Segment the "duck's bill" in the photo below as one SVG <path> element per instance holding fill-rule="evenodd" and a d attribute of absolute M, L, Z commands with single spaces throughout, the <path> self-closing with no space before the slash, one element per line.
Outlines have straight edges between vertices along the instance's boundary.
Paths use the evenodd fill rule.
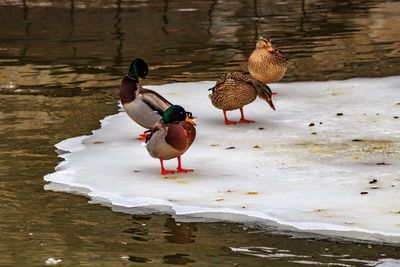
<path fill-rule="evenodd" d="M 276 109 L 272 101 L 272 99 L 268 99 L 270 100 L 266 100 L 270 107 L 275 111 Z"/>
<path fill-rule="evenodd" d="M 195 120 L 194 118 L 190 118 L 189 116 L 186 116 L 185 122 L 186 121 L 194 125 L 196 125 Z"/>

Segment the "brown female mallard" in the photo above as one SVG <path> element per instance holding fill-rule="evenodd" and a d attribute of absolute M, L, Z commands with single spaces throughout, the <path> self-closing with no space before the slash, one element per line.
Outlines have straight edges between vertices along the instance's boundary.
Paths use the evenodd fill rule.
<path fill-rule="evenodd" d="M 236 72 L 234 73 L 229 73 L 224 75 L 217 81 L 215 86 L 209 89 L 213 92 L 209 96 L 213 105 L 217 108 L 223 110 L 224 118 L 224 123 L 227 125 L 236 124 L 237 122 L 227 120 L 226 111 L 240 109 L 241 116 L 239 123 L 250 123 L 255 121 L 245 119 L 244 117 L 243 106 L 247 105 L 255 100 L 257 96 L 266 101 L 274 111 L 275 108 L 271 97 L 272 93 L 269 87 L 261 82 L 249 76 L 247 76 L 241 73 Z"/>
<path fill-rule="evenodd" d="M 194 123 L 190 112 L 186 112 L 181 106 L 176 105 L 172 105 L 163 113 L 162 118 L 155 125 L 150 136 L 146 139 L 146 148 L 151 156 L 160 160 L 161 168 L 161 173 L 162 175 L 175 173 L 175 171 L 165 169 L 162 161 L 174 158 L 178 158 L 178 166 L 176 172 L 180 173 L 183 172 L 190 172 L 194 170 L 190 169 L 183 169 L 181 163 L 181 155 L 184 154 L 194 141 L 196 134 Z"/>
<path fill-rule="evenodd" d="M 256 44 L 256 47 L 253 51 L 248 60 L 248 69 L 251 75 L 256 79 L 266 84 L 278 81 L 282 79 L 287 69 L 287 60 L 280 51 L 273 46 L 269 37 L 260 37 Z"/>

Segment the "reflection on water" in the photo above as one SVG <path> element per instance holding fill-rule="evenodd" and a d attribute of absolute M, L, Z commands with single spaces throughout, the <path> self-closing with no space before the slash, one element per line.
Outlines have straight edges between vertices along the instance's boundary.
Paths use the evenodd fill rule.
<path fill-rule="evenodd" d="M 261 258 L 266 258 L 274 260 L 278 260 L 285 259 L 287 265 L 299 266 L 308 265 L 338 266 L 344 266 L 348 267 L 353 266 L 400 266 L 400 260 L 396 259 L 388 258 L 386 254 L 381 254 L 382 258 L 378 260 L 371 260 L 355 258 L 356 255 L 347 254 L 338 254 L 335 252 L 332 253 L 329 248 L 324 248 L 325 253 L 321 253 L 317 256 L 301 255 L 292 254 L 290 250 L 286 249 L 280 249 L 268 247 L 242 247 L 240 248 L 229 248 L 235 253 Z"/>
<path fill-rule="evenodd" d="M 164 256 L 164 263 L 171 264 L 181 265 L 185 265 L 190 263 L 194 263 L 196 261 L 190 260 L 192 259 L 187 258 L 188 254 L 177 253 L 173 255 L 168 255 Z"/>
<path fill-rule="evenodd" d="M 165 238 L 167 242 L 171 243 L 182 244 L 194 243 L 196 237 L 193 232 L 197 232 L 197 227 L 195 223 L 185 223 L 181 222 L 177 223 L 174 218 L 169 218 L 164 225 L 166 229 L 168 229 L 169 230 L 165 232 L 166 234 Z"/>
<path fill-rule="evenodd" d="M 400 250 L 399 246 L 323 239 L 315 236 L 295 237 L 293 233 L 278 234 L 269 229 L 262 229 L 229 223 L 204 223 L 182 222 L 167 215 L 130 215 L 114 212 L 110 208 L 89 204 L 86 198 L 74 195 L 44 191 L 43 175 L 53 171 L 59 160 L 54 150 L 54 144 L 66 138 L 86 134 L 99 127 L 99 119 L 117 112 L 117 90 L 121 76 L 125 73 L 132 57 L 141 56 L 150 64 L 149 84 L 177 81 L 214 80 L 223 72 L 245 70 L 247 58 L 253 49 L 257 36 L 268 32 L 277 46 L 289 57 L 289 68 L 284 81 L 341 79 L 359 76 L 400 75 L 400 53 L 398 27 L 400 23 L 400 1 L 269 1 L 265 0 L 205 1 L 165 1 L 47 0 L 0 0 L 0 94 L 0 151 L 0 266 L 43 266 L 49 258 L 62 259 L 61 266 L 120 266 L 146 264 L 152 265 L 233 266 L 294 266 L 315 264 L 339 266 L 363 266 L 387 261 L 382 259 L 399 258 Z"/>

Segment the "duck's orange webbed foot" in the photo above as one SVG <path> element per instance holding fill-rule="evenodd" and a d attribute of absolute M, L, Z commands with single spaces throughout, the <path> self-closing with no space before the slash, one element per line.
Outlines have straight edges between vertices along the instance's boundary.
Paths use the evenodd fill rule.
<path fill-rule="evenodd" d="M 237 122 L 229 120 L 227 117 L 226 112 L 226 110 L 223 110 L 224 118 L 224 124 L 227 125 L 236 125 Z"/>
<path fill-rule="evenodd" d="M 147 138 L 152 134 L 149 132 L 145 132 L 141 134 L 138 134 L 140 135 L 136 138 L 141 141 L 146 142 Z"/>
<path fill-rule="evenodd" d="M 162 175 L 173 174 L 176 172 L 172 170 L 170 170 L 162 169 L 161 172 Z"/>
<path fill-rule="evenodd" d="M 252 120 L 249 120 L 242 118 L 239 120 L 239 123 L 253 123 L 256 121 Z"/>
<path fill-rule="evenodd" d="M 162 175 L 173 174 L 176 172 L 172 170 L 168 170 L 164 168 L 163 160 L 162 158 L 158 159 L 160 160 L 161 169 L 161 173 Z"/>
<path fill-rule="evenodd" d="M 195 170 L 191 169 L 186 169 L 180 168 L 178 167 L 176 172 L 179 173 L 185 173 L 192 172 Z"/>
<path fill-rule="evenodd" d="M 179 155 L 178 160 L 178 164 L 177 171 L 175 172 L 180 173 L 185 173 L 192 172 L 195 170 L 191 169 L 183 169 L 181 163 L 181 158 Z"/>
<path fill-rule="evenodd" d="M 256 121 L 252 120 L 248 120 L 244 118 L 244 113 L 243 108 L 240 108 L 241 117 L 239 121 L 239 123 L 253 123 Z"/>
<path fill-rule="evenodd" d="M 236 125 L 237 122 L 233 121 L 232 121 L 225 119 L 224 122 L 225 125 Z"/>

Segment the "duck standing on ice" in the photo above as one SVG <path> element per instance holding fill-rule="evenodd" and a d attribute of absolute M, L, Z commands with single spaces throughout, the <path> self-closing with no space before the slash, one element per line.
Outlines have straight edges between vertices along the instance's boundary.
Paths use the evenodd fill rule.
<path fill-rule="evenodd" d="M 209 97 L 213 106 L 223 110 L 225 125 L 230 125 L 238 123 L 236 122 L 228 119 L 226 113 L 228 111 L 240 109 L 241 116 L 239 123 L 251 123 L 256 121 L 245 119 L 244 115 L 243 106 L 247 105 L 255 100 L 257 96 L 266 101 L 274 111 L 275 107 L 272 101 L 272 93 L 269 87 L 261 82 L 251 77 L 240 73 L 236 72 L 226 74 L 217 80 L 216 85 L 210 89 L 212 92 Z"/>
<path fill-rule="evenodd" d="M 283 55 L 280 50 L 275 48 L 272 44 L 270 37 L 260 37 L 256 44 L 256 47 L 251 54 L 248 60 L 248 69 L 251 75 L 256 79 L 266 84 L 278 81 L 282 79 L 287 69 L 287 59 Z"/>
<path fill-rule="evenodd" d="M 148 66 L 145 61 L 139 58 L 137 58 L 132 61 L 127 75 L 122 79 L 119 93 L 121 102 L 124 109 L 130 118 L 138 124 L 146 129 L 151 130 L 153 127 L 162 117 L 163 112 L 169 108 L 172 104 L 162 96 L 155 91 L 143 88 L 140 84 L 141 81 L 145 79 L 148 73 Z M 138 139 L 145 140 L 148 133 L 140 134 Z"/>
<path fill-rule="evenodd" d="M 146 144 L 146 148 L 151 156 L 160 160 L 161 168 L 161 174 L 163 175 L 177 173 L 182 173 L 192 172 L 192 169 L 183 169 L 181 163 L 181 155 L 186 152 L 193 142 L 196 136 L 196 131 L 191 113 L 185 111 L 185 109 L 177 105 L 172 105 L 164 112 L 161 119 L 155 124 L 151 134 L 147 137 Z M 176 171 L 170 170 L 165 170 L 163 162 L 165 160 L 173 159 L 174 158 L 178 158 L 178 166 Z"/>

